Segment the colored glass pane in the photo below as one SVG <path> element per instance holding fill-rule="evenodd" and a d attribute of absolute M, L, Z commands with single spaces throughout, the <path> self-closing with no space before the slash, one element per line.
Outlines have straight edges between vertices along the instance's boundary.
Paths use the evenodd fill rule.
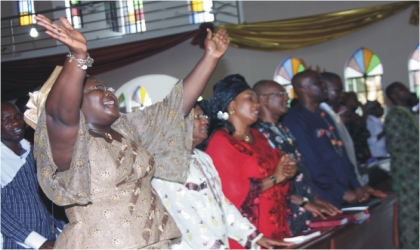
<path fill-rule="evenodd" d="M 133 24 L 134 22 L 135 24 L 136 19 L 134 13 L 129 13 L 128 18 L 129 16 L 129 22 Z"/>
<path fill-rule="evenodd" d="M 132 99 L 132 107 L 134 108 L 139 107 L 137 108 L 143 109 L 143 108 L 151 105 L 152 103 L 152 102 L 146 90 L 146 89 L 141 86 L 137 87 L 133 94 Z"/>
<path fill-rule="evenodd" d="M 22 26 L 32 24 L 32 22 L 31 15 L 26 15 L 29 13 L 21 13 L 20 18 L 20 25 Z"/>
<path fill-rule="evenodd" d="M 293 75 L 292 70 L 292 61 L 290 57 L 289 59 L 288 59 L 284 62 L 283 67 L 284 67 L 289 78 L 290 79 L 291 79 Z"/>
<path fill-rule="evenodd" d="M 203 1 L 192 0 L 191 3 L 191 10 L 194 12 L 200 12 L 204 11 L 204 8 Z"/>
<path fill-rule="evenodd" d="M 354 57 L 352 57 L 349 62 L 348 64 L 348 68 L 350 68 L 360 73 L 361 76 L 363 71 L 364 70 L 361 70 Z"/>
<path fill-rule="evenodd" d="M 363 72 L 365 72 L 364 68 L 364 64 L 363 55 L 362 49 L 357 50 L 353 56 L 357 64 L 362 71 Z"/>
<path fill-rule="evenodd" d="M 278 75 L 281 76 L 289 82 L 291 81 L 291 77 L 290 79 L 288 72 L 287 74 L 285 67 L 280 67 L 280 69 Z"/>
<path fill-rule="evenodd" d="M 291 82 L 291 80 L 295 74 L 305 70 L 304 66 L 299 59 L 292 57 L 288 57 L 290 58 L 285 59 L 277 68 L 275 72 L 274 80 L 278 82 L 283 85 L 292 83 Z"/>
<path fill-rule="evenodd" d="M 369 72 L 368 68 L 370 67 L 368 65 L 372 64 L 371 63 L 371 59 L 373 54 L 370 50 L 364 49 L 363 48 L 363 52 L 364 62 L 365 72 Z"/>
<path fill-rule="evenodd" d="M 380 64 L 378 65 L 370 71 L 367 75 L 369 76 L 382 75 L 383 73 L 383 69 L 382 64 Z"/>
<path fill-rule="evenodd" d="M 298 69 L 301 64 L 299 60 L 295 58 L 292 58 L 293 74 L 294 76 L 297 72 L 298 74 Z"/>
<path fill-rule="evenodd" d="M 121 94 L 118 99 L 119 104 L 120 108 L 121 106 L 125 106 L 125 98 L 124 94 Z"/>
<path fill-rule="evenodd" d="M 368 66 L 366 71 L 368 75 L 370 75 L 369 73 L 376 67 L 380 64 L 381 64 L 381 62 L 377 55 L 375 54 L 373 54 L 370 60 L 369 66 Z"/>
<path fill-rule="evenodd" d="M 362 76 L 364 74 L 370 76 L 383 74 L 382 64 L 378 56 L 368 49 L 364 48 L 361 48 L 356 51 L 348 61 L 346 67 L 349 67 L 356 71 L 354 72 L 346 69 L 350 75 L 345 74 L 346 78 L 357 76 L 356 72 L 360 72 Z"/>
<path fill-rule="evenodd" d="M 29 25 L 34 23 L 36 22 L 32 14 L 34 11 L 34 7 L 33 0 L 24 0 L 18 2 L 19 14 L 20 15 L 19 20 L 21 26 Z"/>
<path fill-rule="evenodd" d="M 298 73 L 304 71 L 305 69 L 303 65 L 304 64 L 300 64 L 297 71 Z"/>
<path fill-rule="evenodd" d="M 80 16 L 80 10 L 77 8 L 72 8 L 72 16 Z"/>

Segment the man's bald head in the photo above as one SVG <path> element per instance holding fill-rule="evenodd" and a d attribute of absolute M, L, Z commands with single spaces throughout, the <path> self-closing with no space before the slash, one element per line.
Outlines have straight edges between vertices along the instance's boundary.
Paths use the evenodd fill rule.
<path fill-rule="evenodd" d="M 306 99 L 304 100 L 309 100 L 312 102 L 321 103 L 327 99 L 327 89 L 324 82 L 323 82 L 321 77 L 318 72 L 308 69 L 306 71 L 300 72 L 293 77 L 292 82 L 293 88 L 300 101 Z"/>
<path fill-rule="evenodd" d="M 280 116 L 281 116 L 288 112 L 287 102 L 289 98 L 287 92 L 283 86 L 276 82 L 272 80 L 262 80 L 253 85 L 253 89 L 257 94 L 259 100 L 260 106 L 260 116 L 264 121 L 277 122 Z"/>
<path fill-rule="evenodd" d="M 258 97 L 259 96 L 262 95 L 267 94 L 267 90 L 271 87 L 275 85 L 279 85 L 280 84 L 272 80 L 261 80 L 254 84 L 253 89 L 256 93 Z"/>

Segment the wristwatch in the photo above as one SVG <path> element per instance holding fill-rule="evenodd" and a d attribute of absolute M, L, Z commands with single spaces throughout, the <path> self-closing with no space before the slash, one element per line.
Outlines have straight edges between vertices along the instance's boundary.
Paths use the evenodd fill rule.
<path fill-rule="evenodd" d="M 303 197 L 303 202 L 298 206 L 303 207 L 309 202 L 309 200 L 307 197 Z"/>
<path fill-rule="evenodd" d="M 277 183 L 276 177 L 273 175 L 272 175 L 268 177 L 272 180 L 273 184 L 274 185 L 278 184 Z"/>

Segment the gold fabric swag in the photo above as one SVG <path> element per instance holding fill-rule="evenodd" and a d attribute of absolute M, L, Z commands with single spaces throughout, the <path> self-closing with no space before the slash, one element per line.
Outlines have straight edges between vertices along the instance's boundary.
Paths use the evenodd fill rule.
<path fill-rule="evenodd" d="M 224 28 L 228 31 L 230 40 L 230 46 L 240 48 L 267 51 L 285 51 L 298 49 L 329 41 L 351 33 L 383 20 L 414 5 L 410 20 L 411 24 L 418 25 L 418 2 L 398 2 L 389 4 L 323 14 L 291 19 L 236 25 L 220 25 L 215 29 Z"/>

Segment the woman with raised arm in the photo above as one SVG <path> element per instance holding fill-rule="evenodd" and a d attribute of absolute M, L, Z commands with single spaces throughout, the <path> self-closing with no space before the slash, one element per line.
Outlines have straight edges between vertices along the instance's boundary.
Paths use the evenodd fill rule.
<path fill-rule="evenodd" d="M 61 72 L 53 85 L 38 119 L 35 141 L 35 152 L 37 159 L 39 181 L 44 193 L 58 205 L 66 206 L 66 213 L 70 223 L 66 225 L 56 242 L 54 248 L 170 248 L 170 240 L 182 236 L 172 218 L 165 209 L 150 183 L 152 177 L 183 183 L 187 177 L 192 138 L 192 129 L 193 117 L 192 108 L 216 66 L 219 59 L 225 52 L 229 43 L 226 31 L 221 29 L 213 36 L 209 29 L 205 42 L 205 53 L 189 75 L 182 81 L 176 84 L 169 95 L 163 101 L 143 110 L 128 114 L 119 114 L 117 99 L 112 90 L 106 87 L 99 78 L 87 77 L 85 69 L 90 67 L 93 61 L 87 52 L 86 40 L 82 34 L 73 28 L 66 18 L 60 17 L 61 26 L 42 15 L 36 15 L 37 24 L 45 28 L 48 35 L 66 45 L 70 50 Z"/>

